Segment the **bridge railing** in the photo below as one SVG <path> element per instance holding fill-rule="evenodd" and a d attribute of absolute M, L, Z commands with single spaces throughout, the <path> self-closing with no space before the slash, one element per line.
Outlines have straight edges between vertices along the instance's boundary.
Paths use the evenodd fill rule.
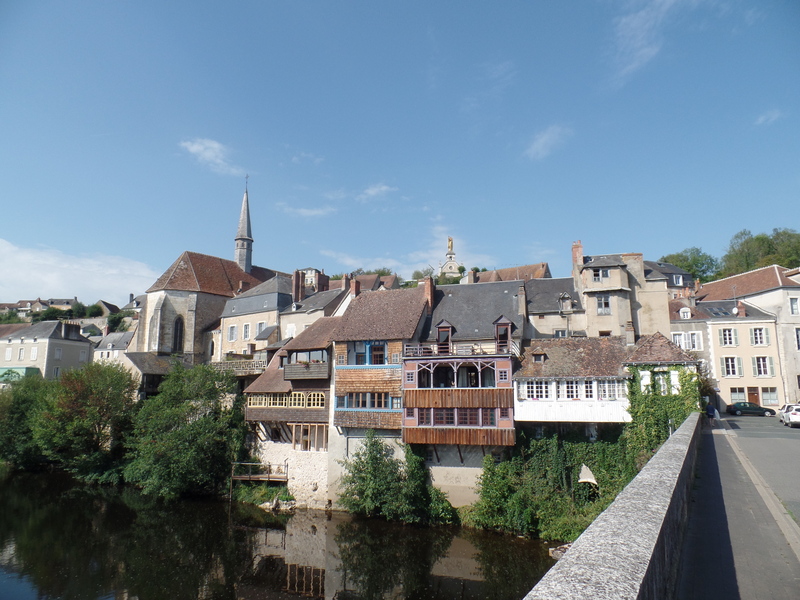
<path fill-rule="evenodd" d="M 688 514 L 688 507 L 697 452 L 699 413 L 692 413 L 610 505 L 584 532 L 560 560 L 545 575 L 524 600 L 574 600 L 590 598 L 601 600 L 662 600 L 674 597 L 679 555 Z"/>

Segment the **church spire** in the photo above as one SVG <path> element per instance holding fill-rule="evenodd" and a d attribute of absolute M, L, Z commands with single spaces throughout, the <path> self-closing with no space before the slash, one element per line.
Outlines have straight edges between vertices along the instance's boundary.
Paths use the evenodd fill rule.
<path fill-rule="evenodd" d="M 235 261 L 243 271 L 250 273 L 252 266 L 252 249 L 253 237 L 252 239 L 247 184 L 247 179 L 243 198 L 237 233 L 235 240 Z"/>

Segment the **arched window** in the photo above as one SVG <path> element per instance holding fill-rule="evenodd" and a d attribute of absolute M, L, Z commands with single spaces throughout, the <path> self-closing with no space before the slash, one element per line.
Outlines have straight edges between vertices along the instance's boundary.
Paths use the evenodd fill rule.
<path fill-rule="evenodd" d="M 173 330 L 172 353 L 183 353 L 184 349 L 184 322 L 182 316 L 178 316 L 175 320 Z"/>

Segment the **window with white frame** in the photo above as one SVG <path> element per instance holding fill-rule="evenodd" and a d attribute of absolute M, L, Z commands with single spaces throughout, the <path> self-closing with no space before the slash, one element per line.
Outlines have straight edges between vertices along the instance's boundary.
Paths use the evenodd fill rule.
<path fill-rule="evenodd" d="M 770 339 L 769 330 L 764 327 L 755 327 L 750 329 L 750 341 L 751 345 L 758 346 L 766 346 L 770 344 Z"/>
<path fill-rule="evenodd" d="M 235 325 L 229 325 L 228 330 L 227 341 L 232 342 L 237 340 L 237 326 Z"/>
<path fill-rule="evenodd" d="M 568 399 L 576 399 L 580 397 L 578 391 L 579 387 L 577 381 L 566 381 L 566 395 Z"/>
<path fill-rule="evenodd" d="M 18 360 L 23 362 L 25 354 L 25 349 L 24 347 L 20 347 L 18 353 Z"/>
<path fill-rule="evenodd" d="M 245 340 L 249 340 L 250 338 L 250 325 L 250 323 L 243 324 L 243 330 L 242 339 Z"/>
<path fill-rule="evenodd" d="M 497 371 L 498 379 L 498 381 L 505 382 L 507 382 L 509 378 L 509 374 L 508 370 L 502 369 L 501 369 Z"/>
<path fill-rule="evenodd" d="M 773 357 L 762 356 L 758 356 L 752 358 L 753 375 L 759 377 L 774 376 L 774 361 Z"/>
<path fill-rule="evenodd" d="M 719 340 L 721 346 L 738 346 L 738 333 L 737 329 L 733 328 L 723 328 L 719 330 Z"/>
<path fill-rule="evenodd" d="M 762 404 L 766 406 L 777 406 L 779 403 L 777 389 L 776 387 L 761 387 Z"/>
<path fill-rule="evenodd" d="M 691 319 L 691 309 L 687 307 L 682 307 L 679 312 L 679 315 L 681 319 Z"/>
<path fill-rule="evenodd" d="M 594 396 L 593 391 L 593 382 L 591 381 L 585 381 L 584 386 L 584 397 L 587 399 L 593 399 Z"/>
<path fill-rule="evenodd" d="M 790 306 L 790 314 L 795 315 L 800 314 L 800 298 L 795 297 L 789 298 Z"/>
<path fill-rule="evenodd" d="M 597 315 L 611 315 L 611 310 L 610 295 L 606 294 L 601 294 L 596 297 L 597 309 Z"/>
<path fill-rule="evenodd" d="M 730 389 L 730 395 L 731 403 L 741 402 L 746 400 L 745 388 L 741 387 L 734 387 Z"/>
<path fill-rule="evenodd" d="M 594 268 L 592 271 L 593 282 L 601 282 L 605 278 L 609 278 L 609 269 Z"/>
<path fill-rule="evenodd" d="M 683 276 L 679 274 L 674 274 L 673 277 L 673 284 L 676 286 L 683 286 Z"/>
<path fill-rule="evenodd" d="M 57 360 L 61 360 L 62 356 L 62 348 L 58 347 L 54 349 L 54 359 Z"/>
<path fill-rule="evenodd" d="M 800 328 L 795 328 L 796 346 L 797 349 L 800 350 Z"/>
<path fill-rule="evenodd" d="M 742 367 L 741 358 L 737 357 L 723 357 L 721 360 L 721 367 L 722 375 L 726 377 L 736 377 L 742 375 Z"/>
<path fill-rule="evenodd" d="M 11 347 L 6 347 L 5 352 L 5 359 L 6 361 L 10 361 L 12 360 L 13 350 Z"/>
<path fill-rule="evenodd" d="M 406 383 L 415 383 L 416 379 L 416 372 L 414 371 L 406 371 L 405 375 L 405 379 Z"/>
<path fill-rule="evenodd" d="M 264 322 L 258 322 L 256 328 L 256 336 L 263 332 L 266 327 L 266 323 Z"/>
<path fill-rule="evenodd" d="M 30 356 L 30 360 L 34 361 L 37 360 L 38 356 L 38 347 L 34 345 L 31 349 Z"/>
<path fill-rule="evenodd" d="M 555 329 L 554 332 L 554 337 L 557 338 L 566 338 L 567 336 L 567 330 L 565 329 Z"/>
<path fill-rule="evenodd" d="M 702 350 L 702 337 L 700 332 L 674 332 L 672 335 L 672 341 L 676 345 L 685 350 L 696 351 Z"/>

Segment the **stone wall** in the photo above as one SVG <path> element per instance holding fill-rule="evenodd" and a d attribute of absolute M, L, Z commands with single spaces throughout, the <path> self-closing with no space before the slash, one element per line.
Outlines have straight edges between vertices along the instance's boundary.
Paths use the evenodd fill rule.
<path fill-rule="evenodd" d="M 323 451 L 309 451 L 293 450 L 290 443 L 279 443 L 267 441 L 258 443 L 257 449 L 258 457 L 263 463 L 282 464 L 288 460 L 288 479 L 287 486 L 290 493 L 294 496 L 297 503 L 315 509 L 325 509 L 328 503 L 327 469 L 328 453 Z"/>
<path fill-rule="evenodd" d="M 699 413 L 693 413 L 662 447 L 634 479 L 576 541 L 564 556 L 526 596 L 524 600 L 631 599 L 661 600 L 672 598 L 687 517 L 689 496 L 693 478 L 699 432 Z"/>

